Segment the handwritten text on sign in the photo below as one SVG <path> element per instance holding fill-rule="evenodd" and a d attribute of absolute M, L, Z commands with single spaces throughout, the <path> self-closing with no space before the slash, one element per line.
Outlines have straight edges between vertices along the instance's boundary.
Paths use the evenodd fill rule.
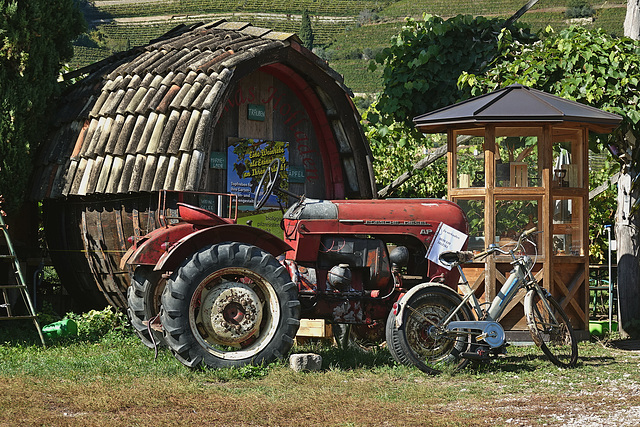
<path fill-rule="evenodd" d="M 439 259 L 440 254 L 446 251 L 457 251 L 461 250 L 468 237 L 465 233 L 463 233 L 444 223 L 441 223 L 433 240 L 427 256 L 428 259 L 433 262 L 450 270 L 451 266 L 442 263 Z"/>

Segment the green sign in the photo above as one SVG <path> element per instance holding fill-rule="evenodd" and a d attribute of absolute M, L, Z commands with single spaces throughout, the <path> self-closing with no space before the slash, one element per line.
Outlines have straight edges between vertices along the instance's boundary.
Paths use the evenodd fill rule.
<path fill-rule="evenodd" d="M 266 115 L 265 105 L 248 104 L 247 115 L 248 120 L 261 121 L 265 121 Z"/>
<path fill-rule="evenodd" d="M 249 220 L 252 227 L 267 231 L 282 239 L 284 238 L 284 233 L 281 227 L 281 223 L 283 216 L 282 210 L 273 210 L 271 211 L 261 211 L 256 214 L 255 211 L 239 211 L 238 224 L 246 225 Z"/>
<path fill-rule="evenodd" d="M 293 166 L 289 166 L 288 176 L 290 184 L 291 183 L 305 183 L 305 169 L 302 167 Z"/>
<path fill-rule="evenodd" d="M 211 152 L 210 155 L 210 161 L 209 168 L 212 169 L 220 169 L 225 170 L 226 168 L 227 159 L 226 154 L 225 152 Z"/>

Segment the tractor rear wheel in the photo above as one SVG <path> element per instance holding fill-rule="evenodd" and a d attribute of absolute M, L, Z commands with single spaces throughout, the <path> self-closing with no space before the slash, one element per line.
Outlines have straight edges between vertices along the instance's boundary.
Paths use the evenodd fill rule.
<path fill-rule="evenodd" d="M 162 346 L 166 345 L 162 332 L 154 329 L 148 326 L 149 321 L 156 319 L 160 311 L 160 301 L 165 282 L 160 273 L 153 271 L 152 267 L 148 266 L 138 266 L 135 270 L 131 282 L 131 284 L 127 290 L 127 313 L 131 324 L 144 345 L 150 348 L 154 348 L 158 345 Z"/>
<path fill-rule="evenodd" d="M 270 254 L 255 246 L 234 242 L 228 242 L 205 247 L 189 257 L 168 279 L 162 298 L 161 319 L 167 343 L 177 359 L 187 366 L 192 367 L 203 365 L 215 368 L 269 363 L 286 355 L 292 347 L 300 322 L 300 303 L 297 297 L 297 290 L 286 269 Z"/>

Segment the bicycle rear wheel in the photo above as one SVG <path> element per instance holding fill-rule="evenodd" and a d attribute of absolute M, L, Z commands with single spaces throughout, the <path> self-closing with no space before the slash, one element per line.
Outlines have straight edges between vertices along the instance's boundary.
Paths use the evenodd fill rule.
<path fill-rule="evenodd" d="M 469 360 L 461 357 L 462 353 L 470 351 L 473 338 L 470 334 L 442 333 L 434 333 L 436 326 L 450 314 L 462 301 L 459 295 L 450 289 L 439 285 L 435 284 L 426 287 L 417 292 L 406 301 L 402 317 L 402 325 L 399 329 L 395 327 L 395 316 L 391 312 L 387 324 L 387 344 L 395 360 L 407 365 L 413 365 L 425 373 L 436 374 L 444 370 L 458 371 L 468 364 Z M 472 320 L 472 316 L 467 306 L 463 305 L 452 320 Z"/>
<path fill-rule="evenodd" d="M 535 342 L 555 365 L 562 367 L 574 367 L 578 358 L 577 341 L 568 317 L 560 305 L 553 297 L 542 295 L 534 289 L 528 292 L 525 299 L 526 319 L 532 337 Z"/>

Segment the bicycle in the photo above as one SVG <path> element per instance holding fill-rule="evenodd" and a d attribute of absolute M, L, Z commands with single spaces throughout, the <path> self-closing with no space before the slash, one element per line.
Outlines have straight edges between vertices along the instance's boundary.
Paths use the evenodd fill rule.
<path fill-rule="evenodd" d="M 507 345 L 504 329 L 498 321 L 506 308 L 519 290 L 524 288 L 527 292 L 524 300 L 525 316 L 532 339 L 555 365 L 566 368 L 575 366 L 578 358 L 577 342 L 570 320 L 558 302 L 538 282 L 531 271 L 536 261 L 529 256 L 518 252 L 526 242 L 536 247 L 535 243 L 530 237 L 537 230 L 533 228 L 522 233 L 513 248 L 506 250 L 513 242 L 500 246 L 492 243 L 488 249 L 476 255 L 470 251 L 443 252 L 439 257 L 441 261 L 457 268 L 461 276 L 461 286 L 464 296 L 444 285 L 429 282 L 412 288 L 395 304 L 387 322 L 386 335 L 388 347 L 394 359 L 403 364 L 414 365 L 424 372 L 433 374 L 438 373 L 448 365 L 457 370 L 464 368 L 470 360 L 488 360 L 493 356 L 504 353 Z M 513 269 L 487 310 L 477 299 L 464 274 L 461 264 L 497 253 L 511 256 Z"/>

